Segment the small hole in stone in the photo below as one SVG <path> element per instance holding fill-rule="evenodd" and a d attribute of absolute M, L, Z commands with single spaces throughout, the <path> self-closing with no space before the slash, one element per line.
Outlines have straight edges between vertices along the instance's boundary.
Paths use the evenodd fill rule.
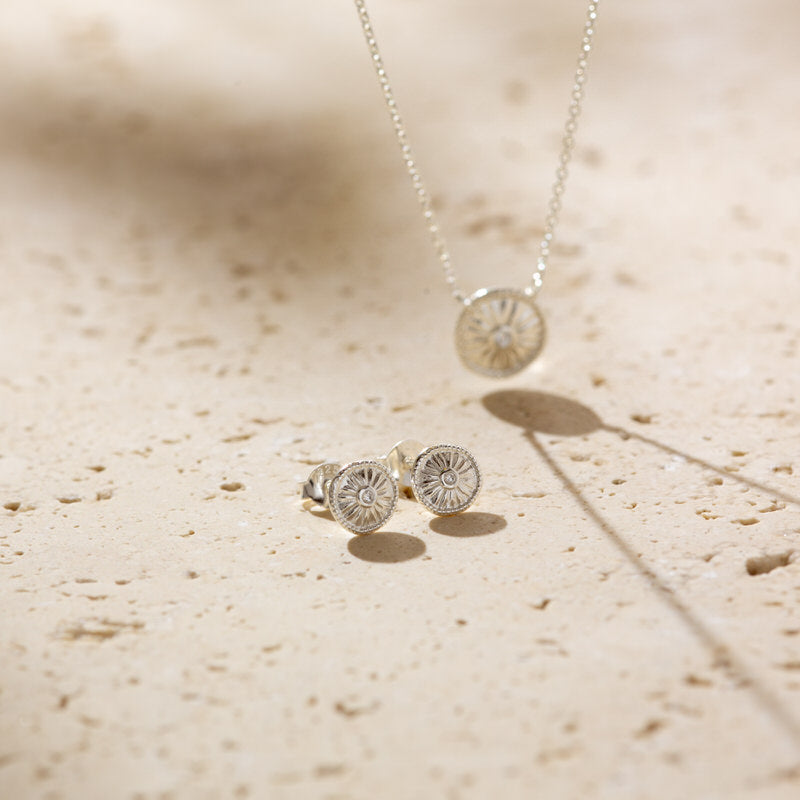
<path fill-rule="evenodd" d="M 16 511 L 21 507 L 21 503 L 17 501 L 12 501 L 4 504 L 4 508 L 11 511 Z"/>
<path fill-rule="evenodd" d="M 220 489 L 231 492 L 240 490 L 244 488 L 244 485 L 240 482 L 233 481 L 235 482 L 225 482 L 220 485 Z"/>
<path fill-rule="evenodd" d="M 749 558 L 745 564 L 748 574 L 752 576 L 766 574 L 777 568 L 788 566 L 791 563 L 793 551 L 788 551 L 783 553 L 770 554 Z"/>

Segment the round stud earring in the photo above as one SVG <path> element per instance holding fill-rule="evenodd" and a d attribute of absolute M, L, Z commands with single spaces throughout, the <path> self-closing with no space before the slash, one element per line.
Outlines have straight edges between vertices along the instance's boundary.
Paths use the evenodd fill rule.
<path fill-rule="evenodd" d="M 466 449 L 457 445 L 439 444 L 427 447 L 414 440 L 403 440 L 395 445 L 381 460 L 387 465 L 402 491 L 413 496 L 433 513 L 442 516 L 453 515 L 465 510 L 474 502 L 481 488 L 482 476 L 474 456 Z"/>
<path fill-rule="evenodd" d="M 313 469 L 301 491 L 302 498 L 329 509 L 335 520 L 343 527 L 357 534 L 370 533 L 385 524 L 395 511 L 398 495 L 398 484 L 387 466 L 375 460 L 364 460 L 350 463 L 344 466 L 334 463 L 324 463 Z"/>

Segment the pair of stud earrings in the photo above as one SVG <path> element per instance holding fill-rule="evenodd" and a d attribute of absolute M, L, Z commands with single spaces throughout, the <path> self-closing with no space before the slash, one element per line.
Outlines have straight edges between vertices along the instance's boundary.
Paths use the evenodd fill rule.
<path fill-rule="evenodd" d="M 440 444 L 427 447 L 413 440 L 403 440 L 395 445 L 387 454 L 376 459 L 356 461 L 345 465 L 329 462 L 315 467 L 302 487 L 301 494 L 303 499 L 327 508 L 340 525 L 357 534 L 370 533 L 385 524 L 394 513 L 400 493 L 414 497 L 434 514 L 445 516 L 459 513 L 471 505 L 479 493 L 482 479 L 476 460 L 468 450 L 456 445 Z"/>

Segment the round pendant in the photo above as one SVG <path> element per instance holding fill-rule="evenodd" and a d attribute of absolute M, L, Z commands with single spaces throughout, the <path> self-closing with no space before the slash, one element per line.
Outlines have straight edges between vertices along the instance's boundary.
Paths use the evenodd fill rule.
<path fill-rule="evenodd" d="M 543 318 L 532 297 L 517 289 L 499 288 L 490 289 L 484 288 L 474 293 L 468 300 L 458 320 L 455 333 L 457 351 L 464 365 L 473 371 L 489 377 L 505 377 L 515 374 L 530 364 L 542 350 L 545 338 L 545 326 Z"/>

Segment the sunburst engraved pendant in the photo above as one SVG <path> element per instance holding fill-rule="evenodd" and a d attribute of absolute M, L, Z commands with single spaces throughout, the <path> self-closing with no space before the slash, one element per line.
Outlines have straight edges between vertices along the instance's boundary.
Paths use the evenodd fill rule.
<path fill-rule="evenodd" d="M 491 377 L 507 377 L 520 371 L 530 364 L 541 351 L 545 340 L 545 327 L 544 320 L 532 297 L 519 289 L 499 288 L 477 290 L 468 300 L 457 322 L 455 334 L 457 351 L 464 365 L 472 371 Z"/>
<path fill-rule="evenodd" d="M 365 461 L 352 463 L 342 468 L 330 482 L 328 489 L 329 507 L 334 517 L 342 526 L 358 534 L 368 533 L 382 526 L 394 512 L 398 497 L 398 491 L 396 482 L 387 468 L 373 461 Z"/>

